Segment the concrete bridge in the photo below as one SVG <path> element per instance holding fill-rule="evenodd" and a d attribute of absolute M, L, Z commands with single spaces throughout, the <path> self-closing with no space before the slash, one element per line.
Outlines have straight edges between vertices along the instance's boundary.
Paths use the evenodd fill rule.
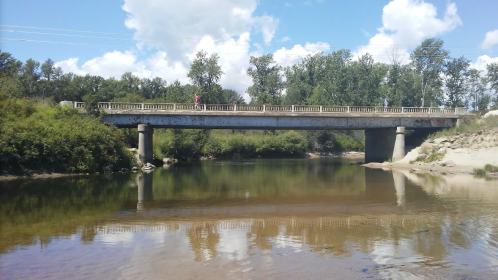
<path fill-rule="evenodd" d="M 262 105 L 252 104 L 246 105 L 228 104 L 222 105 L 202 104 L 197 107 L 193 104 L 154 103 L 125 103 L 103 102 L 98 104 L 98 108 L 104 113 L 104 121 L 123 128 L 138 127 L 139 137 L 139 156 L 145 162 L 153 161 L 152 146 L 153 128 L 190 128 L 213 129 L 277 129 L 310 130 L 365 130 L 365 162 L 382 161 L 390 158 L 394 161 L 402 159 L 405 155 L 404 135 L 406 129 L 448 128 L 458 125 L 461 119 L 471 117 L 466 108 L 389 107 L 362 106 L 280 105 Z M 84 109 L 85 104 L 81 102 L 72 102 L 62 101 L 79 109 Z"/>

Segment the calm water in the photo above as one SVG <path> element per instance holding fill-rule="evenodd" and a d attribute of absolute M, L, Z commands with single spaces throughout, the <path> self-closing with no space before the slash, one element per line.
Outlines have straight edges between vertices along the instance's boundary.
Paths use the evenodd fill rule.
<path fill-rule="evenodd" d="M 486 279 L 498 277 L 498 181 L 479 179 L 466 175 L 439 177 L 402 172 L 366 169 L 338 159 L 214 161 L 177 165 L 148 174 L 106 175 L 0 183 L 0 279 L 313 279 L 375 279 L 394 278 L 412 279 L 425 278 Z"/>

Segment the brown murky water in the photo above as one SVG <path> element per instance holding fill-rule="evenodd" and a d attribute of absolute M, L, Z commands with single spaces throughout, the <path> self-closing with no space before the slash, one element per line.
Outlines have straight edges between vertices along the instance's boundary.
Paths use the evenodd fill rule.
<path fill-rule="evenodd" d="M 362 168 L 338 159 L 288 159 L 280 160 L 214 161 L 173 166 L 143 175 L 90 176 L 82 178 L 62 178 L 47 180 L 20 181 L 0 184 L 0 279 L 352 279 L 419 278 L 489 279 L 498 277 L 498 181 L 480 179 L 465 175 L 438 177 L 399 171 L 390 172 Z"/>

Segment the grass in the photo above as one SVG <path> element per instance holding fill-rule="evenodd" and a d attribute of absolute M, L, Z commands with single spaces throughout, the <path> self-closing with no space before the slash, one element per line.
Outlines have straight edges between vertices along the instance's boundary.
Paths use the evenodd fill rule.
<path fill-rule="evenodd" d="M 474 175 L 477 176 L 485 176 L 486 174 L 486 170 L 482 168 L 478 168 L 474 169 Z"/>
<path fill-rule="evenodd" d="M 491 128 L 498 127 L 498 116 L 491 116 L 484 119 L 479 120 L 475 119 L 468 119 L 464 120 L 464 124 L 458 127 L 449 128 L 437 132 L 429 136 L 431 138 L 437 138 L 447 136 L 451 136 L 459 134 L 475 133 L 481 130 L 485 130 Z"/>
<path fill-rule="evenodd" d="M 484 166 L 484 170 L 488 172 L 498 172 L 498 166 L 495 166 L 491 164 L 487 164 Z"/>

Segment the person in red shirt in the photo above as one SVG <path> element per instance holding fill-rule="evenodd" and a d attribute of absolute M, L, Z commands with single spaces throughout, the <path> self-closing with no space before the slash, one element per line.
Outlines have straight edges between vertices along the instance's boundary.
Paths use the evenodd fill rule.
<path fill-rule="evenodd" d="M 195 108 L 196 110 L 199 109 L 199 97 L 195 92 Z"/>

